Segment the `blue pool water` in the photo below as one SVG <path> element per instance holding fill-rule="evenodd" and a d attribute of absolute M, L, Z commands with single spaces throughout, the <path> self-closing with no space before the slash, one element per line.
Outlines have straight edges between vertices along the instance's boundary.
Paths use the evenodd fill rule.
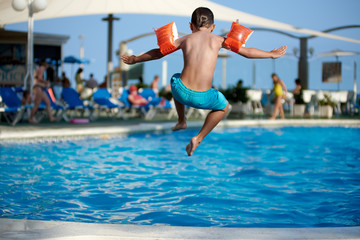
<path fill-rule="evenodd" d="M 160 224 L 176 226 L 262 227 L 313 227 L 360 226 L 360 128 L 324 127 L 240 128 L 216 129 L 203 141 L 192 157 L 187 157 L 184 147 L 197 130 L 190 130 L 175 132 L 134 134 L 124 137 L 112 137 L 108 139 L 92 138 L 67 141 L 47 141 L 27 143 L 0 143 L 0 218 L 7 218 L 129 224 Z"/>

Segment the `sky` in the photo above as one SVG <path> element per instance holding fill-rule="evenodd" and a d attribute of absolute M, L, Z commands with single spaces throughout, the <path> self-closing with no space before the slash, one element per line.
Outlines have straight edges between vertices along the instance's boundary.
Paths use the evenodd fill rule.
<path fill-rule="evenodd" d="M 298 27 L 321 31 L 336 27 L 348 25 L 360 25 L 360 0 L 354 0 L 271 0 L 211 0 L 214 2 L 231 8 L 258 16 L 285 23 Z M 294 48 L 299 49 L 299 40 L 284 35 L 262 31 L 255 31 L 247 42 L 246 47 L 253 47 L 268 51 L 283 45 L 288 45 L 288 55 L 279 59 L 264 59 L 258 60 L 246 59 L 233 53 L 227 58 L 226 79 L 227 87 L 234 86 L 239 79 L 243 80 L 245 86 L 251 87 L 253 83 L 253 66 L 255 66 L 255 89 L 272 89 L 271 73 L 276 72 L 285 83 L 289 90 L 295 87 L 294 81 L 297 77 L 298 56 L 294 56 Z M 107 22 L 100 20 L 107 15 L 93 15 L 42 20 L 37 20 L 35 15 L 34 33 L 43 33 L 65 35 L 71 37 L 64 46 L 64 56 L 74 55 L 79 57 L 81 41 L 79 35 L 85 36 L 83 43 L 85 58 L 91 59 L 91 63 L 84 66 L 84 78 L 87 79 L 92 72 L 99 83 L 103 82 L 107 67 Z M 308 47 L 314 49 L 313 55 L 309 57 L 309 89 L 338 90 L 352 90 L 354 78 L 354 62 L 357 62 L 357 84 L 360 88 L 360 55 L 339 57 L 342 64 L 342 80 L 341 84 L 333 83 L 322 83 L 322 62 L 336 62 L 336 57 L 315 57 L 318 54 L 338 49 L 345 51 L 351 51 L 360 52 L 360 44 L 325 38 L 318 37 L 308 41 Z M 179 32 L 190 33 L 189 24 L 191 12 L 188 17 L 181 17 L 154 15 L 124 14 L 113 14 L 121 20 L 113 22 L 113 67 L 119 66 L 119 57 L 115 53 L 119 48 L 120 42 L 144 33 L 152 32 L 154 27 L 157 28 L 175 20 Z M 167 83 L 173 73 L 180 72 L 183 66 L 182 53 L 178 51 L 159 60 L 146 62 L 143 77 L 145 83 L 150 84 L 156 74 L 162 76 L 162 63 L 165 59 L 168 63 L 168 70 Z M 156 36 L 152 35 L 127 44 L 129 48 L 136 55 L 157 47 Z M 360 40 L 360 28 L 351 28 L 332 32 L 332 34 Z M 221 87 L 222 75 L 222 60 L 219 59 L 215 70 L 213 83 L 215 87 Z M 230 30 L 231 22 L 217 21 L 215 16 L 215 34 L 222 34 L 224 30 Z M 64 69 L 74 85 L 74 75 L 79 65 L 64 64 Z M 6 25 L 5 30 L 27 31 L 27 22 Z M 302 38 L 307 36 L 291 33 Z M 250 28 L 257 26 L 245 25 Z"/>

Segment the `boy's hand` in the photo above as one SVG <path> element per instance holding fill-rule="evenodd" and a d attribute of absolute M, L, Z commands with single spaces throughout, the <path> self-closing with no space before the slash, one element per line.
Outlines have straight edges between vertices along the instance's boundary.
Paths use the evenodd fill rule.
<path fill-rule="evenodd" d="M 271 52 L 272 54 L 272 58 L 278 58 L 282 56 L 286 53 L 287 46 L 281 46 L 281 47 L 277 49 L 273 49 Z"/>
<path fill-rule="evenodd" d="M 121 55 L 121 59 L 122 59 L 124 63 L 128 64 L 132 65 L 130 64 L 134 64 L 136 63 L 135 59 L 136 57 L 134 55 L 130 56 L 125 55 Z"/>

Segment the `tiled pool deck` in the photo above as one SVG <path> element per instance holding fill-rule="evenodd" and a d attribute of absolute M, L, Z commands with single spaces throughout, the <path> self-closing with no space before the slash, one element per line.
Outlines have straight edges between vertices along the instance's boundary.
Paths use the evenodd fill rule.
<path fill-rule="evenodd" d="M 296 239 L 360 239 L 360 227 L 310 228 L 248 228 L 182 227 L 138 225 L 103 224 L 50 221 L 41 221 L 6 219 L 0 219 L 0 239 L 9 240 L 17 239 L 28 240 L 43 239 L 54 240 L 114 240 L 137 239 L 156 240 L 185 239 L 189 240 L 200 239 L 281 239 L 287 240 Z M 36 125 L 20 124 L 14 127 L 0 124 L 0 141 L 19 141 L 28 139 L 49 138 L 66 138 L 98 135 L 107 136 L 113 134 L 126 134 L 136 132 L 142 132 L 158 130 L 168 130 L 174 125 L 174 121 L 153 121 L 130 120 L 126 121 L 115 121 L 97 122 L 81 125 L 73 125 L 66 123 L 52 123 Z M 360 127 L 360 119 L 335 120 L 313 119 L 292 119 L 271 121 L 267 120 L 225 120 L 220 123 L 218 127 L 237 126 L 351 126 Z M 192 121 L 187 125 L 191 128 L 201 127 L 203 121 Z"/>
<path fill-rule="evenodd" d="M 24 240 L 122 240 L 133 240 L 137 239 L 150 240 L 176 240 L 215 239 L 224 239 L 228 240 L 243 239 L 268 239 L 273 240 L 312 239 L 316 240 L 349 239 L 360 239 L 360 227 L 319 228 L 226 228 L 204 227 L 182 227 L 160 226 L 138 225 L 102 224 L 49 221 L 36 221 L 24 220 L 0 219 L 0 239 L 7 240 L 19 239 Z"/>

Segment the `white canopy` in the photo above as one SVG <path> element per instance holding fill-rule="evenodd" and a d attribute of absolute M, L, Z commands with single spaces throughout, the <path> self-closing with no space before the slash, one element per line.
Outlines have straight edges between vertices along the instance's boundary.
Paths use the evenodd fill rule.
<path fill-rule="evenodd" d="M 210 8 L 214 13 L 216 20 L 229 21 L 235 21 L 237 18 L 243 24 L 304 34 L 307 35 L 313 35 L 352 42 L 360 43 L 360 40 L 357 40 L 316 31 L 300 28 L 280 22 L 267 19 L 249 14 L 205 0 L 118 0 L 47 0 L 48 4 L 45 10 L 34 15 L 35 20 L 63 17 L 76 16 L 95 14 L 113 14 L 117 13 L 136 14 L 146 14 L 169 15 L 190 17 L 194 9 L 201 6 Z M 27 21 L 28 14 L 26 10 L 19 12 L 15 11 L 11 5 L 12 0 L 0 0 L 0 27 L 8 24 Z"/>
<path fill-rule="evenodd" d="M 342 56 L 346 56 L 357 55 L 360 53 L 358 52 L 344 51 L 337 49 L 329 52 L 328 52 L 317 54 L 316 57 L 322 57 L 333 56 L 337 57 Z"/>

